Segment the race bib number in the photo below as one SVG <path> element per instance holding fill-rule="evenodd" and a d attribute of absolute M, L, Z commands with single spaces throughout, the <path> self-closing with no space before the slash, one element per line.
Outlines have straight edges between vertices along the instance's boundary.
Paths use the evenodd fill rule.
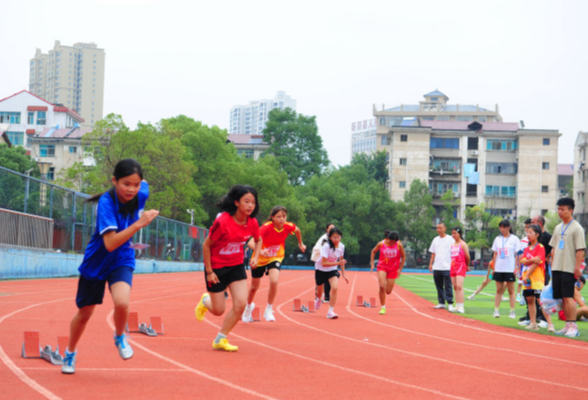
<path fill-rule="evenodd" d="M 451 257 L 458 257 L 460 253 L 460 247 L 456 247 L 452 246 L 451 251 Z"/>
<path fill-rule="evenodd" d="M 509 255 L 509 253 L 508 248 L 500 248 L 499 251 L 500 257 L 503 259 Z"/>
<path fill-rule="evenodd" d="M 280 245 L 276 245 L 274 246 L 270 246 L 266 248 L 266 250 L 269 258 L 270 257 L 276 257 L 281 247 Z"/>
<path fill-rule="evenodd" d="M 219 254 L 224 255 L 228 255 L 232 254 L 239 253 L 245 242 L 234 243 L 233 241 L 233 243 L 229 243 L 219 251 Z"/>
<path fill-rule="evenodd" d="M 397 249 L 386 249 L 383 253 L 384 257 L 389 258 L 393 258 L 397 256 Z"/>

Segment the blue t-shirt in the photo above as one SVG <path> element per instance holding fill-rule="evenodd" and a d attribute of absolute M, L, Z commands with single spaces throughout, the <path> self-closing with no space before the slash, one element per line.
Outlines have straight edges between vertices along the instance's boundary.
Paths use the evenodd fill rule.
<path fill-rule="evenodd" d="M 126 229 L 139 219 L 144 210 L 146 200 L 149 196 L 149 187 L 146 181 L 142 181 L 138 195 L 138 209 L 131 214 L 127 215 L 119 211 L 119 208 L 123 206 L 118 200 L 114 193 L 115 200 L 109 192 L 104 193 L 100 198 L 98 202 L 96 222 L 96 228 L 86 249 L 83 261 L 79 268 L 81 274 L 85 279 L 103 280 L 107 279 L 110 274 L 119 267 L 125 266 L 130 267 L 134 270 L 135 266 L 135 251 L 129 247 L 131 243 L 131 239 L 110 253 L 106 248 L 102 235 L 110 231 L 120 232 Z"/>

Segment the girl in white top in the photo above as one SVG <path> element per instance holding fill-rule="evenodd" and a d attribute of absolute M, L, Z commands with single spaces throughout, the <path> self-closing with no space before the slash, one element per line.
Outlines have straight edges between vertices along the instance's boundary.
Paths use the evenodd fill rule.
<path fill-rule="evenodd" d="M 315 278 L 317 289 L 317 298 L 315 301 L 315 309 L 318 311 L 322 303 L 323 285 L 328 281 L 331 286 L 331 296 L 327 318 L 332 319 L 338 318 L 338 315 L 333 311 L 336 304 L 338 292 L 338 279 L 340 275 L 337 270 L 339 265 L 341 268 L 341 275 L 348 284 L 348 280 L 345 276 L 345 268 L 346 260 L 343 258 L 345 247 L 341 241 L 342 233 L 338 228 L 333 228 L 329 231 L 328 238 L 328 242 L 322 246 L 320 254 L 322 256 L 315 262 Z"/>
<path fill-rule="evenodd" d="M 496 288 L 494 318 L 500 318 L 499 308 L 502 296 L 507 288 L 509 295 L 510 311 L 509 318 L 516 319 L 515 308 L 515 284 L 516 280 L 515 276 L 518 272 L 517 253 L 520 247 L 520 241 L 518 237 L 512 234 L 510 221 L 505 219 L 499 223 L 499 227 L 501 234 L 495 239 L 492 247 L 494 268 L 494 279 L 496 283 Z"/>

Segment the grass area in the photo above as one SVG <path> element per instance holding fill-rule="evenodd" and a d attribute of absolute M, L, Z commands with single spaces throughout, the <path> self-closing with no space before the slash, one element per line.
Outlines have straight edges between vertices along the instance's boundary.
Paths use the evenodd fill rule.
<path fill-rule="evenodd" d="M 509 319 L 508 316 L 510 309 L 508 301 L 501 303 L 500 311 L 501 317 L 496 319 L 492 316 L 494 308 L 494 298 L 496 287 L 494 282 L 490 282 L 482 292 L 478 294 L 474 300 L 467 300 L 467 296 L 473 293 L 484 280 L 484 276 L 467 276 L 464 284 L 465 298 L 465 312 L 464 317 L 481 321 L 495 325 L 508 327 L 516 329 L 525 330 L 525 326 L 518 326 L 518 319 L 526 314 L 526 307 L 517 303 L 515 311 L 517 316 L 517 320 Z M 403 274 L 401 278 L 397 281 L 397 284 L 410 291 L 431 302 L 431 306 L 437 305 L 437 294 L 432 275 L 421 275 Z M 580 335 L 577 339 L 588 343 L 588 321 L 578 322 Z M 552 317 L 556 330 L 562 328 L 566 324 L 555 315 Z M 546 328 L 536 332 L 539 334 L 554 336 L 552 333 L 548 333 Z"/>

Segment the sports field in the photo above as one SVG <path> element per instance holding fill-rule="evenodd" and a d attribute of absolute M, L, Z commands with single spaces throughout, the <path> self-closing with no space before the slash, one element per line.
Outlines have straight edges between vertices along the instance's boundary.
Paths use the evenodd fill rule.
<path fill-rule="evenodd" d="M 112 302 L 107 295 L 103 306 L 98 307 L 80 343 L 76 373 L 70 376 L 62 375 L 59 368 L 39 359 L 23 359 L 20 354 L 24 331 L 39 330 L 42 344 L 55 345 L 57 336 L 67 335 L 70 320 L 76 311 L 74 301 L 77 278 L 0 282 L 0 399 L 183 399 L 192 398 L 215 399 L 429 399 L 588 398 L 588 383 L 582 376 L 588 368 L 588 345 L 583 341 L 519 330 L 514 324 L 504 327 L 469 318 L 472 312 L 480 315 L 491 308 L 483 296 L 473 302 L 467 302 L 464 316 L 432 309 L 433 287 L 428 287 L 431 276 L 407 274 L 401 278 L 402 285 L 422 292 L 425 299 L 399 286 L 390 299 L 386 315 L 378 315 L 378 309 L 355 306 L 356 296 L 375 297 L 377 292 L 375 273 L 348 271 L 349 284 L 341 283 L 337 311 L 340 319 L 327 320 L 325 306 L 315 313 L 294 312 L 292 308 L 293 299 L 300 298 L 305 304 L 314 298 L 314 275 L 312 271 L 284 270 L 275 307 L 277 322 L 239 323 L 230 336 L 231 343 L 240 347 L 237 353 L 226 353 L 212 350 L 211 343 L 223 318 L 207 315 L 202 323 L 194 319 L 194 308 L 204 289 L 203 272 L 135 276 L 130 310 L 138 312 L 141 323 L 151 316 L 162 316 L 166 335 L 153 338 L 133 333 L 129 337 L 136 354 L 129 361 L 121 361 L 112 339 Z M 256 300 L 259 307 L 265 306 L 268 282 L 264 279 Z M 473 290 L 476 278 L 468 278 L 465 283 Z"/>

